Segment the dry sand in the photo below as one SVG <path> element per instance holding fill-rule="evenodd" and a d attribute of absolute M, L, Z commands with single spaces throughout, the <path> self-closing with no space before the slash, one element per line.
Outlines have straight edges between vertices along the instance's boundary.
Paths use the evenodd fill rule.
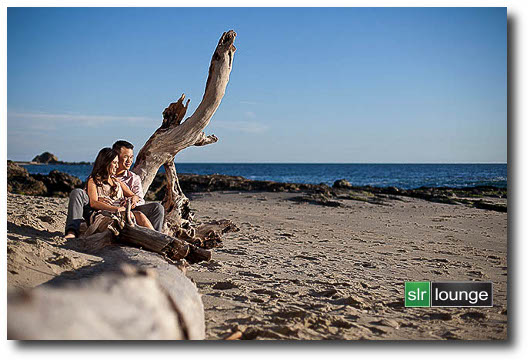
<path fill-rule="evenodd" d="M 246 338 L 267 339 L 375 339 L 380 340 L 507 339 L 507 213 L 449 205 L 408 198 L 390 200 L 383 206 L 352 200 L 344 201 L 345 207 L 327 207 L 290 201 L 294 193 L 258 193 L 214 192 L 191 195 L 192 205 L 199 220 L 233 219 L 241 231 L 225 235 L 224 247 L 215 249 L 213 261 L 190 266 L 188 273 L 201 291 L 205 307 L 207 339 L 222 339 L 235 330 L 243 331 Z M 34 287 L 58 275 L 98 261 L 97 257 L 68 250 L 63 247 L 62 231 L 66 217 L 67 199 L 23 196 L 8 194 L 8 286 L 15 288 Z M 493 281 L 494 308 L 403 308 L 404 281 Z"/>

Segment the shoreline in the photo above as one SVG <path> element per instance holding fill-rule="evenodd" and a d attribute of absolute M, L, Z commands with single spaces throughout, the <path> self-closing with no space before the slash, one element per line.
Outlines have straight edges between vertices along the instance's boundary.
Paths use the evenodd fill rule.
<path fill-rule="evenodd" d="M 224 191 L 285 192 L 304 193 L 302 197 L 295 197 L 298 201 L 331 206 L 342 206 L 345 200 L 357 200 L 377 204 L 383 204 L 393 198 L 412 197 L 438 203 L 465 205 L 469 207 L 507 212 L 507 206 L 508 188 L 493 186 L 480 186 L 456 188 L 448 187 L 422 187 L 411 189 L 402 189 L 395 187 L 355 186 L 344 179 L 336 180 L 331 187 L 326 183 L 314 184 L 267 181 L 248 179 L 243 177 L 218 174 L 203 175 L 184 173 L 178 174 L 180 186 L 185 194 L 205 192 Z M 8 191 L 13 193 L 20 194 L 42 196 L 56 196 L 65 197 L 75 188 L 82 187 L 83 183 L 80 179 L 67 173 L 52 170 L 49 174 L 31 174 L 23 167 L 13 162 L 8 162 Z M 165 195 L 166 179 L 164 173 L 157 173 L 145 196 L 145 200 L 163 200 Z"/>
<path fill-rule="evenodd" d="M 297 165 L 301 166 L 322 165 L 415 165 L 445 165 L 449 166 L 454 165 L 507 165 L 507 163 L 176 163 L 176 165 L 182 164 L 199 165 L 278 165 Z M 366 188 L 370 187 L 381 188 L 396 188 L 404 190 L 411 190 L 425 188 L 443 188 L 460 189 L 464 190 L 468 188 L 485 187 L 489 187 L 501 189 L 507 189 L 509 185 L 502 186 L 486 183 L 477 183 L 473 185 L 464 186 L 438 185 L 431 185 L 427 184 L 411 187 L 402 187 L 398 185 L 384 185 L 356 183 L 352 186 Z M 244 178 L 258 182 L 271 182 L 287 184 L 297 184 L 324 185 L 331 186 L 337 179 L 330 181 L 323 182 L 287 181 L 285 182 L 268 179 L 251 179 L 237 174 L 227 173 L 205 173 L 183 172 L 178 172 L 178 175 L 184 175 L 207 176 L 219 175 L 232 178 Z M 32 165 L 39 166 L 70 165 L 74 166 L 79 165 L 90 165 L 94 163 L 86 162 L 65 162 L 45 163 L 13 161 L 7 161 L 21 166 Z M 160 168 L 158 175 L 165 175 L 164 169 Z M 45 173 L 37 173 L 34 175 L 45 175 Z M 59 172 L 68 173 L 64 171 Z"/>
<path fill-rule="evenodd" d="M 442 186 L 430 186 L 426 185 L 414 188 L 400 188 L 396 186 L 375 186 L 366 184 L 362 185 L 352 184 L 344 179 L 340 179 L 334 182 L 346 181 L 351 189 L 364 190 L 370 189 L 375 190 L 396 189 L 404 191 L 425 190 L 425 189 L 445 191 L 449 190 L 465 192 L 475 189 L 482 190 L 488 190 L 507 191 L 508 187 L 503 187 L 487 184 L 479 184 L 471 186 L 462 187 Z M 231 178 L 248 183 L 264 184 L 274 184 L 285 187 L 293 186 L 304 189 L 318 188 L 322 186 L 331 186 L 328 184 L 322 183 L 279 182 L 271 180 L 263 180 L 251 179 L 236 175 L 214 173 L 210 174 L 178 173 L 179 178 L 217 177 Z M 7 161 L 20 166 L 31 165 L 86 165 L 94 164 L 89 162 L 69 162 L 47 163 L 12 161 Z M 464 165 L 489 164 L 503 165 L 503 163 L 445 163 L 448 165 L 456 165 L 460 164 Z M 446 164 L 425 163 L 407 164 L 395 163 L 390 165 L 444 165 Z M 157 172 L 155 179 L 164 179 L 165 172 Z M 48 175 L 44 173 L 28 173 L 33 177 L 37 175 Z M 77 176 L 65 172 L 59 171 L 61 173 L 77 178 Z M 191 164 L 202 164 L 200 163 L 188 163 Z M 298 163 L 299 166 L 305 163 Z M 379 165 L 386 165 L 386 162 Z M 261 164 L 259 163 L 250 163 L 253 164 Z M 306 164 L 312 165 L 310 162 Z M 226 164 L 224 163 L 216 163 L 219 164 Z M 356 165 L 354 162 L 352 165 Z"/>

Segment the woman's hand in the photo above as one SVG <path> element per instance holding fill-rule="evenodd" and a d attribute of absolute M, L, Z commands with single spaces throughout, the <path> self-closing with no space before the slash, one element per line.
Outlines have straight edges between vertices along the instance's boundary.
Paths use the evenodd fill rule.
<path fill-rule="evenodd" d="M 136 205 L 140 199 L 141 198 L 137 195 L 135 195 L 131 197 L 131 209 L 133 209 L 137 206 Z"/>
<path fill-rule="evenodd" d="M 116 207 L 114 212 L 117 213 L 121 212 L 125 212 L 126 210 L 126 208 L 122 206 L 118 207 Z"/>

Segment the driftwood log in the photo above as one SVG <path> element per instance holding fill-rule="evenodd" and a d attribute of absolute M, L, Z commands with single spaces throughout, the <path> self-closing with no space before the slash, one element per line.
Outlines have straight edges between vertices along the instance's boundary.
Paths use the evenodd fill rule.
<path fill-rule="evenodd" d="M 185 258 L 188 262 L 193 263 L 211 260 L 212 252 L 196 246 L 178 238 L 170 236 L 160 232 L 136 225 L 131 218 L 131 200 L 127 199 L 126 210 L 123 214 L 113 216 L 114 220 L 112 224 L 108 226 L 108 231 L 87 236 L 83 236 L 74 240 L 77 247 L 93 253 L 98 252 L 104 248 L 116 243 L 134 246 L 150 251 L 155 252 L 161 255 L 171 262 L 175 262 Z"/>
<path fill-rule="evenodd" d="M 221 234 L 237 228 L 228 220 L 219 221 L 216 226 L 202 226 L 194 220 L 189 201 L 180 188 L 175 163 L 175 157 L 177 153 L 191 146 L 203 146 L 217 142 L 218 138 L 214 135 L 206 135 L 203 131 L 219 106 L 224 95 L 232 68 L 234 55 L 236 49 L 234 45 L 236 33 L 231 30 L 222 35 L 212 57 L 204 94 L 202 100 L 193 114 L 182 122 L 190 102 L 183 94 L 178 101 L 170 104 L 163 112 L 163 123 L 148 140 L 138 154 L 133 171 L 140 176 L 142 182 L 143 190 L 147 192 L 160 167 L 164 166 L 167 183 L 166 195 L 163 200 L 165 211 L 166 233 L 172 236 L 177 237 L 202 247 L 214 247 L 221 239 Z"/>
<path fill-rule="evenodd" d="M 128 248 L 117 248 L 106 249 L 102 255 L 104 262 L 56 278 L 45 284 L 30 290 L 8 292 L 7 309 L 7 331 L 8 339 L 26 340 L 122 340 L 126 339 L 141 340 L 165 340 L 204 339 L 205 333 L 203 305 L 196 287 L 177 267 L 167 264 L 160 264 L 161 259 L 152 253 Z M 126 261 L 135 265 L 120 265 L 120 261 Z"/>

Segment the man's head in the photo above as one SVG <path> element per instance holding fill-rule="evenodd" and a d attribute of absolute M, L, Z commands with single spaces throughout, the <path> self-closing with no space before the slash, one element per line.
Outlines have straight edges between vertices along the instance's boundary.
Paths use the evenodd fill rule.
<path fill-rule="evenodd" d="M 118 153 L 119 160 L 119 164 L 117 173 L 118 175 L 122 173 L 130 168 L 133 162 L 134 157 L 133 150 L 134 146 L 128 142 L 123 140 L 119 140 L 114 143 L 112 148 Z"/>

